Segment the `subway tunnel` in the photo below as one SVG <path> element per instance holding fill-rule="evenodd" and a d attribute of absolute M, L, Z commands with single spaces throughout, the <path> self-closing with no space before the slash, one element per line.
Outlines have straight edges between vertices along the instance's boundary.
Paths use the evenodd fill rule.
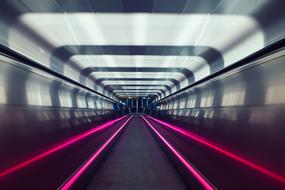
<path fill-rule="evenodd" d="M 26 189 L 31 190 L 98 190 L 217 190 L 285 190 L 285 184 L 285 0 L 94 0 L 2 0 L 0 7 L 0 190 Z"/>

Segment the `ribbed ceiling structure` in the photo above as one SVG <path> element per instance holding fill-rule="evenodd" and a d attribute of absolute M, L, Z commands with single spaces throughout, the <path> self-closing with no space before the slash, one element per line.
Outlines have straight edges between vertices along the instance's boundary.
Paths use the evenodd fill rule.
<path fill-rule="evenodd" d="M 0 13 L 5 16 L 7 22 L 15 24 L 7 26 L 1 22 L 1 43 L 49 68 L 110 97 L 117 100 L 124 97 L 154 97 L 158 100 L 232 64 L 272 43 L 282 37 L 277 29 L 284 26 L 284 22 L 273 18 L 266 18 L 265 13 L 272 10 L 271 17 L 278 17 L 278 11 L 274 12 L 271 8 L 278 1 L 258 0 L 174 0 L 47 0 L 43 1 L 35 0 L 8 0 L 1 9 L 14 11 Z M 272 19 L 276 22 L 267 22 Z M 278 3 L 284 4 L 283 0 Z"/>

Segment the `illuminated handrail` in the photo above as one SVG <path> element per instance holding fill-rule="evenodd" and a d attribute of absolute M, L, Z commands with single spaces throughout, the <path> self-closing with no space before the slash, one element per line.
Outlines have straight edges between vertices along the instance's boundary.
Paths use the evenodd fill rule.
<path fill-rule="evenodd" d="M 88 168 L 94 161 L 112 141 L 112 140 L 116 138 L 120 132 L 121 132 L 128 122 L 132 119 L 133 115 L 126 120 L 122 125 L 107 141 L 97 150 L 75 171 L 66 181 L 59 189 L 62 190 L 66 190 L 70 189 L 79 178 Z"/>
<path fill-rule="evenodd" d="M 141 116 L 143 119 L 147 124 L 155 133 L 160 139 L 171 151 L 177 158 L 177 159 L 181 161 L 181 162 L 193 175 L 201 184 L 206 190 L 212 190 L 216 189 L 214 187 L 201 173 L 183 157 L 181 153 L 180 153 L 164 138 L 151 124 L 146 118 L 141 115 Z"/>
<path fill-rule="evenodd" d="M 24 168 L 34 163 L 35 162 L 40 160 L 52 154 L 69 146 L 93 134 L 96 132 L 100 131 L 109 127 L 115 123 L 125 118 L 127 116 L 124 116 L 117 119 L 113 120 L 112 120 L 96 127 L 83 133 L 71 138 L 60 144 L 34 157 L 24 161 L 1 172 L 0 173 L 0 179 L 19 170 Z"/>
<path fill-rule="evenodd" d="M 206 139 L 198 135 L 180 128 L 165 122 L 157 119 L 150 116 L 146 116 L 149 118 L 165 126 L 182 135 L 187 137 L 216 151 L 222 154 L 243 164 L 263 174 L 280 182 L 285 183 L 285 177 L 270 170 L 264 167 L 254 163 L 253 162 L 248 160 L 229 151 L 222 148 L 218 145 L 214 144 L 210 142 Z"/>

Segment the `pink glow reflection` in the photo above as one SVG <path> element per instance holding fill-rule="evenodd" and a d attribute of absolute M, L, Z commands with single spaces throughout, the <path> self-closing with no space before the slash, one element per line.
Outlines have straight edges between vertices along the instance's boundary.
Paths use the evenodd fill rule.
<path fill-rule="evenodd" d="M 117 119 L 113 120 L 112 120 L 83 133 L 69 139 L 61 144 L 58 145 L 53 148 L 46 151 L 32 158 L 22 162 L 16 165 L 5 170 L 0 173 L 0 178 L 2 178 L 21 169 L 30 165 L 35 162 L 40 160 L 48 156 L 49 155 L 54 153 L 71 145 L 91 135 L 108 127 L 109 127 L 116 122 L 121 120 L 125 118 L 127 116 L 124 116 Z"/>
<path fill-rule="evenodd" d="M 220 153 L 237 161 L 247 166 L 264 174 L 270 177 L 283 183 L 285 183 L 285 177 L 275 173 L 267 169 L 248 160 L 234 154 L 229 151 L 225 150 L 218 145 L 216 145 L 210 142 L 204 138 L 200 136 L 170 124 L 152 117 L 150 116 L 146 116 L 149 118 L 175 131 L 204 145 Z"/>
<path fill-rule="evenodd" d="M 200 174 L 201 173 L 197 171 L 197 169 L 192 166 L 177 150 L 161 135 L 146 119 L 142 116 L 141 116 L 148 125 L 158 136 L 165 144 L 174 154 L 183 164 L 194 176 L 202 185 L 206 190 L 212 190 L 214 189 L 210 183 L 205 179 L 205 177 Z"/>
<path fill-rule="evenodd" d="M 131 119 L 134 116 L 132 116 L 126 120 L 122 125 L 107 141 L 94 153 L 93 154 L 78 170 L 72 175 L 62 187 L 59 188 L 62 190 L 67 190 L 71 188 L 72 186 L 77 180 L 86 170 L 93 162 L 102 152 L 110 143 L 118 134 L 126 125 Z"/>

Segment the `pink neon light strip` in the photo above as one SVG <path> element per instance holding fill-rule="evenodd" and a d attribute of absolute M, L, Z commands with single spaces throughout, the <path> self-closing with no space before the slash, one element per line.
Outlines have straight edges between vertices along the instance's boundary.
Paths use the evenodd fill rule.
<path fill-rule="evenodd" d="M 126 120 L 123 124 L 108 140 L 94 153 L 72 176 L 67 179 L 67 183 L 66 181 L 60 188 L 62 190 L 67 190 L 71 188 L 72 186 L 77 180 L 86 170 L 93 162 L 102 152 L 110 143 L 118 134 L 126 125 L 131 119 L 134 116 L 132 116 Z"/>
<path fill-rule="evenodd" d="M 44 152 L 32 158 L 22 162 L 12 167 L 5 170 L 0 173 L 0 178 L 2 178 L 23 168 L 28 166 L 29 165 L 46 157 L 51 154 L 56 152 L 69 146 L 85 138 L 90 135 L 107 128 L 114 124 L 114 123 L 119 121 L 125 118 L 127 116 L 124 116 L 117 119 L 113 120 L 112 120 L 108 122 L 90 130 L 76 136 L 59 145 L 55 146 L 55 147 Z"/>
<path fill-rule="evenodd" d="M 146 116 L 149 118 L 177 132 L 194 140 L 218 152 L 239 162 L 247 166 L 264 174 L 270 177 L 283 183 L 285 183 L 285 177 L 269 170 L 263 167 L 245 159 L 230 152 L 219 147 L 219 146 L 209 142 L 205 139 L 202 137 L 188 131 L 182 129 L 178 127 L 174 126 L 170 124 L 154 118 L 150 116 Z"/>
<path fill-rule="evenodd" d="M 157 135 L 165 144 L 173 153 L 184 165 L 193 175 L 201 184 L 206 190 L 213 190 L 214 188 L 197 170 L 197 169 L 192 166 L 170 143 L 148 122 L 142 115 L 141 116 L 148 125 Z"/>

